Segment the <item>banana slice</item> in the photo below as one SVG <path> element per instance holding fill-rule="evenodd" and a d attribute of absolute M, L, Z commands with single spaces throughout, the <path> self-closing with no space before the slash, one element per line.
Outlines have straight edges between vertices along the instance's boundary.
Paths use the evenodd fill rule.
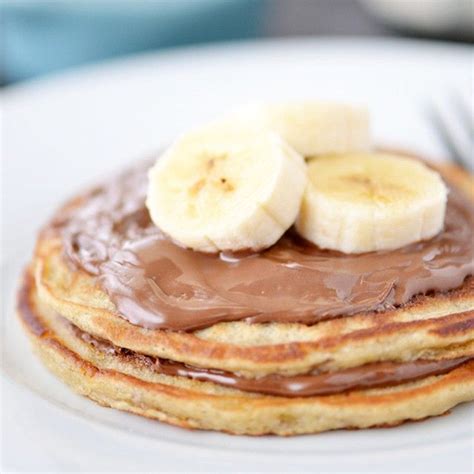
<path fill-rule="evenodd" d="M 321 154 L 368 151 L 371 146 L 368 111 L 364 108 L 355 107 L 342 104 L 306 101 L 302 102 L 247 106 L 230 115 L 227 121 L 235 127 L 240 126 L 256 130 L 267 129 L 274 131 L 299 153 L 305 157 L 309 157 Z"/>
<path fill-rule="evenodd" d="M 308 184 L 296 224 L 297 231 L 305 238 L 321 247 L 349 253 L 357 253 L 398 248 L 417 241 L 433 237 L 443 228 L 447 197 L 447 189 L 439 174 L 418 161 L 389 154 L 348 154 L 318 157 L 310 161 L 308 167 Z"/>
<path fill-rule="evenodd" d="M 307 168 L 302 157 L 293 150 L 274 133 L 231 135 L 219 134 L 213 137 L 207 132 L 201 137 L 196 132 L 180 139 L 159 159 L 149 173 L 147 204 L 153 222 L 165 233 L 181 245 L 203 252 L 236 251 L 247 249 L 259 250 L 273 245 L 294 222 L 298 213 L 307 179 Z"/>

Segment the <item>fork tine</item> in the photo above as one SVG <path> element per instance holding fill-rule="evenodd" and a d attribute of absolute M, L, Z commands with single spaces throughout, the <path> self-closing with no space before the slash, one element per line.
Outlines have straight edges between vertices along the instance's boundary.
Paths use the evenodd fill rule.
<path fill-rule="evenodd" d="M 471 139 L 474 138 L 474 114 L 472 108 L 472 104 L 470 108 L 467 102 L 461 94 L 458 92 L 453 94 L 453 104 L 457 112 L 457 114 L 460 118 L 462 122 L 468 130 L 469 134 L 471 135 Z"/>
<path fill-rule="evenodd" d="M 474 158 L 472 155 L 472 146 L 462 144 L 459 135 L 454 132 L 453 127 L 443 115 L 440 109 L 433 105 L 428 105 L 427 110 L 429 120 L 444 144 L 454 162 L 460 166 L 472 172 L 474 171 Z"/>

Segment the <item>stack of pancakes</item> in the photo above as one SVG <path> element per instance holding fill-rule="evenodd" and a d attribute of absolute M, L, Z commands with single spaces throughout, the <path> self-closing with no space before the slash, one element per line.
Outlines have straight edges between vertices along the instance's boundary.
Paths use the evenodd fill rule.
<path fill-rule="evenodd" d="M 441 414 L 458 404 L 474 399 L 474 281 L 472 277 L 474 222 L 473 180 L 453 166 L 439 170 L 451 187 L 450 200 L 461 199 L 465 221 L 460 229 L 445 228 L 464 243 L 463 253 L 445 261 L 442 286 L 418 293 L 419 282 L 434 268 L 446 242 L 418 243 L 410 251 L 423 253 L 423 268 L 413 267 L 405 284 L 406 301 L 400 304 L 393 299 L 398 279 L 367 283 L 362 266 L 377 266 L 377 258 L 401 272 L 399 251 L 377 253 L 352 264 L 352 286 L 337 279 L 337 262 L 344 256 L 318 250 L 318 260 L 334 270 L 334 279 L 328 271 L 320 282 L 299 277 L 296 253 L 313 260 L 316 255 L 292 236 L 265 254 L 236 256 L 207 256 L 179 248 L 154 232 L 145 208 L 146 166 L 127 173 L 68 202 L 41 232 L 33 260 L 25 274 L 18 305 L 19 315 L 35 349 L 47 367 L 79 393 L 101 404 L 185 427 L 254 435 L 270 433 L 287 435 L 318 432 L 331 429 L 388 426 Z M 334 311 L 317 301 L 325 310 L 318 313 L 282 311 L 247 313 L 222 300 L 222 292 L 210 283 L 221 275 L 227 279 L 239 268 L 259 269 L 262 258 L 276 272 L 295 271 L 294 278 L 262 290 L 258 298 L 267 298 L 270 306 L 279 306 L 279 295 L 298 290 L 298 301 L 304 301 L 303 286 L 323 285 L 334 290 Z M 161 248 L 152 264 L 145 265 L 150 241 Z M 254 289 L 240 282 L 239 290 L 248 297 Z M 455 202 L 446 213 L 455 212 Z M 226 281 L 227 288 L 238 288 Z M 282 309 L 289 302 L 282 298 Z M 266 275 L 255 275 L 255 281 Z"/>

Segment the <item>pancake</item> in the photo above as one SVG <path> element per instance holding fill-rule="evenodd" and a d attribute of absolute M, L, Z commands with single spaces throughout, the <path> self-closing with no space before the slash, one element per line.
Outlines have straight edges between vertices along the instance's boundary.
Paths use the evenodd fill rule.
<path fill-rule="evenodd" d="M 300 434 L 334 429 L 390 425 L 441 414 L 457 404 L 474 399 L 474 280 L 473 276 L 474 190 L 472 178 L 457 168 L 449 166 L 439 169 L 451 187 L 447 230 L 435 239 L 397 252 L 366 255 L 340 268 L 370 268 L 379 264 L 382 273 L 366 287 L 367 277 L 357 276 L 361 283 L 350 297 L 323 288 L 318 308 L 314 311 L 297 296 L 292 301 L 301 311 L 280 311 L 273 301 L 271 312 L 249 310 L 236 303 L 214 304 L 207 314 L 192 298 L 172 300 L 178 305 L 194 304 L 195 311 L 177 311 L 168 304 L 172 287 L 162 279 L 160 298 L 154 311 L 123 290 L 143 278 L 129 260 L 119 261 L 115 257 L 140 241 L 156 237 L 143 211 L 143 194 L 123 201 L 128 213 L 125 219 L 110 222 L 109 214 L 117 216 L 117 209 L 106 212 L 93 204 L 102 191 L 114 197 L 114 184 L 94 189 L 66 203 L 41 233 L 19 302 L 19 314 L 34 346 L 48 367 L 80 393 L 100 403 L 178 425 L 243 434 Z M 289 234 L 266 256 L 195 256 L 160 237 L 154 250 L 167 251 L 190 273 L 189 262 L 212 271 L 224 269 L 227 280 L 238 267 L 242 278 L 263 264 L 282 274 L 281 262 L 273 263 L 274 255 L 308 253 L 310 265 L 317 250 L 307 249 Z M 143 178 L 143 171 L 138 172 L 138 181 L 131 172 L 124 182 L 132 194 Z M 317 254 L 318 262 L 326 262 L 328 269 L 344 255 Z M 301 280 L 289 284 L 296 295 L 308 284 Z M 140 291 L 146 303 L 156 304 L 157 300 Z M 228 290 L 216 282 L 219 299 Z M 164 267 L 154 271 L 173 273 L 174 267 Z M 128 233 L 125 245 L 116 237 Z M 260 304 L 244 287 L 250 300 Z M 396 277 L 403 267 L 406 276 Z M 100 232 L 93 228 L 101 220 Z M 458 215 L 459 226 L 452 219 Z"/>

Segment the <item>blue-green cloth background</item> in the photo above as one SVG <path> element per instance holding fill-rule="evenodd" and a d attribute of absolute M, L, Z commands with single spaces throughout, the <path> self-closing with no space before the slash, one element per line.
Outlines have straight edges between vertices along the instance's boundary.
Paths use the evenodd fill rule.
<path fill-rule="evenodd" d="M 136 52 L 194 43 L 254 37 L 260 33 L 265 0 L 75 0 L 37 1 L 1 0 L 1 14 L 2 68 L 0 72 L 2 82 L 8 83 L 33 77 L 77 65 Z"/>

